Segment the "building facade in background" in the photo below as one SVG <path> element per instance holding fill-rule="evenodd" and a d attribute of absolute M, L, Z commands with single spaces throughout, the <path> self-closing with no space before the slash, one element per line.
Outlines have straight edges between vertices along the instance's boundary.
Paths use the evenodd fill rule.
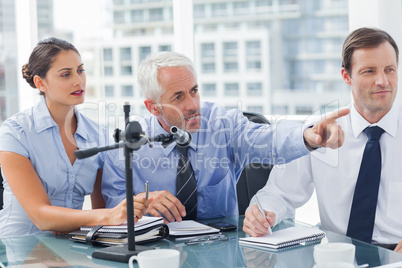
<path fill-rule="evenodd" d="M 348 32 L 348 0 L 193 0 L 194 36 L 194 58 L 202 100 L 218 102 L 228 109 L 235 108 L 266 114 L 283 115 L 309 115 L 317 111 L 337 108 L 350 102 L 349 88 L 342 81 L 340 73 L 342 43 Z M 81 110 L 97 121 L 109 124 L 111 119 L 122 114 L 122 106 L 125 101 L 131 101 L 133 114 L 144 116 L 148 114 L 136 81 L 136 71 L 142 59 L 152 52 L 163 51 L 174 51 L 173 0 L 107 0 L 105 12 L 113 18 L 110 23 L 113 38 L 108 39 L 100 37 L 96 39 L 75 40 L 72 32 L 61 32 L 54 28 L 54 0 L 37 0 L 38 40 L 53 35 L 73 42 L 81 52 L 87 75 L 86 103 Z M 15 5 L 13 0 L 1 0 L 0 5 L 0 123 L 6 118 L 19 111 L 17 81 L 20 77 L 20 66 L 17 66 L 17 44 L 15 30 Z"/>
<path fill-rule="evenodd" d="M 348 0 L 249 0 L 245 1 L 227 0 L 193 0 L 194 24 L 194 57 L 202 99 L 219 102 L 228 109 L 235 108 L 266 114 L 284 115 L 291 114 L 309 115 L 323 108 L 332 109 L 350 103 L 350 93 L 340 76 L 342 42 L 348 33 Z M 140 61 L 149 53 L 166 50 L 175 50 L 173 42 L 173 15 L 172 0 L 114 0 L 112 6 L 114 39 L 109 42 L 104 40 L 95 45 L 91 43 L 86 45 L 86 49 L 92 57 L 91 72 L 88 76 L 89 95 L 92 100 L 102 100 L 109 101 L 120 107 L 124 101 L 129 100 L 132 104 L 134 113 L 142 115 L 146 114 L 142 96 L 134 77 Z"/>

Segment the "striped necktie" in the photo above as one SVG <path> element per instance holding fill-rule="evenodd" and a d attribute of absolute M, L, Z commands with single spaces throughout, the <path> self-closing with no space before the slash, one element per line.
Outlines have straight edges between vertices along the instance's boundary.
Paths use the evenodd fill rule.
<path fill-rule="evenodd" d="M 182 219 L 196 219 L 197 215 L 197 183 L 194 172 L 189 159 L 187 155 L 189 147 L 190 146 L 182 147 L 176 144 L 176 148 L 180 155 L 177 169 L 176 190 L 176 196 L 180 201 L 186 209 L 186 216 Z"/>
<path fill-rule="evenodd" d="M 366 242 L 371 243 L 376 211 L 381 172 L 381 152 L 379 140 L 384 131 L 381 127 L 376 126 L 374 127 L 367 127 L 364 131 L 368 138 L 364 151 L 359 173 L 355 189 L 350 215 L 347 232 L 347 235 L 353 238 L 361 240 Z"/>

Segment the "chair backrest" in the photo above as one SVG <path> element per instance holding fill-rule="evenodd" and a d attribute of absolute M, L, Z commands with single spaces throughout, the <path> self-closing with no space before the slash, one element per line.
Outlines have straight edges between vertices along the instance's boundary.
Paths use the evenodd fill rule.
<path fill-rule="evenodd" d="M 249 204 L 251 199 L 256 193 L 260 188 L 264 187 L 269 177 L 270 172 L 273 166 L 268 164 L 254 163 L 249 163 L 243 170 L 238 181 L 236 186 L 237 190 L 237 195 L 239 211 L 239 215 L 244 215 L 245 211 Z M 257 113 L 247 112 L 242 112 L 250 121 L 258 123 L 270 124 L 268 120 L 264 116 Z"/>
<path fill-rule="evenodd" d="M 0 167 L 0 210 L 2 210 L 3 206 L 3 193 L 4 189 L 3 184 L 3 178 L 1 172 L 1 165 Z"/>

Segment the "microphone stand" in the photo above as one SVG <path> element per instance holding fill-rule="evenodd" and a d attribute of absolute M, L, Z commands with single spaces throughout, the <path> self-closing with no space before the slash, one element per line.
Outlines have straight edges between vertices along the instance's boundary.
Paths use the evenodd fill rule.
<path fill-rule="evenodd" d="M 153 249 L 155 249 L 150 247 L 135 245 L 134 213 L 133 196 L 133 180 L 132 161 L 133 151 L 139 149 L 143 145 L 147 143 L 152 147 L 151 141 L 158 141 L 167 142 L 174 139 L 173 135 L 158 135 L 157 137 L 150 139 L 147 138 L 142 131 L 141 126 L 137 121 L 129 122 L 130 105 L 125 103 L 124 108 L 126 131 L 115 130 L 114 137 L 116 144 L 108 146 L 88 149 L 81 151 L 76 151 L 75 154 L 79 159 L 91 156 L 103 151 L 119 148 L 124 146 L 125 165 L 126 193 L 127 223 L 127 235 L 128 243 L 124 245 L 113 246 L 100 249 L 94 251 L 91 257 L 115 261 L 128 263 L 130 257 L 137 254 L 142 251 Z M 126 140 L 122 143 L 118 143 L 121 139 Z"/>

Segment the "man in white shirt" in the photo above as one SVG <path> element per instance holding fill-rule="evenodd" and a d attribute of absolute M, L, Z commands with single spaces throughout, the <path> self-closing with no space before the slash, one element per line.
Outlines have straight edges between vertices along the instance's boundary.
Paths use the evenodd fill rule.
<path fill-rule="evenodd" d="M 398 244 L 394 250 L 402 253 L 402 208 L 400 200 L 402 193 L 402 166 L 399 159 L 402 147 L 402 108 L 394 103 L 397 90 L 398 76 L 397 72 L 399 51 L 395 42 L 387 33 L 381 30 L 368 28 L 362 28 L 354 31 L 347 37 L 343 46 L 343 60 L 341 72 L 344 82 L 350 86 L 354 102 L 350 106 L 350 114 L 337 120 L 344 131 L 345 137 L 344 145 L 340 148 L 334 150 L 321 148 L 310 154 L 283 166 L 276 166 L 272 171 L 266 186 L 257 193 L 258 198 L 265 212 L 265 219 L 255 204 L 255 196 L 252 200 L 245 217 L 243 230 L 253 236 L 260 236 L 268 233 L 268 224 L 273 226 L 284 219 L 294 217 L 294 209 L 303 205 L 309 200 L 315 187 L 317 197 L 322 228 L 342 234 L 348 234 L 349 219 L 357 181 L 365 147 L 368 139 L 364 131 L 367 127 L 380 126 L 384 131 L 379 140 L 381 151 L 381 169 L 377 203 L 375 211 L 374 226 L 370 242 L 384 244 Z"/>

